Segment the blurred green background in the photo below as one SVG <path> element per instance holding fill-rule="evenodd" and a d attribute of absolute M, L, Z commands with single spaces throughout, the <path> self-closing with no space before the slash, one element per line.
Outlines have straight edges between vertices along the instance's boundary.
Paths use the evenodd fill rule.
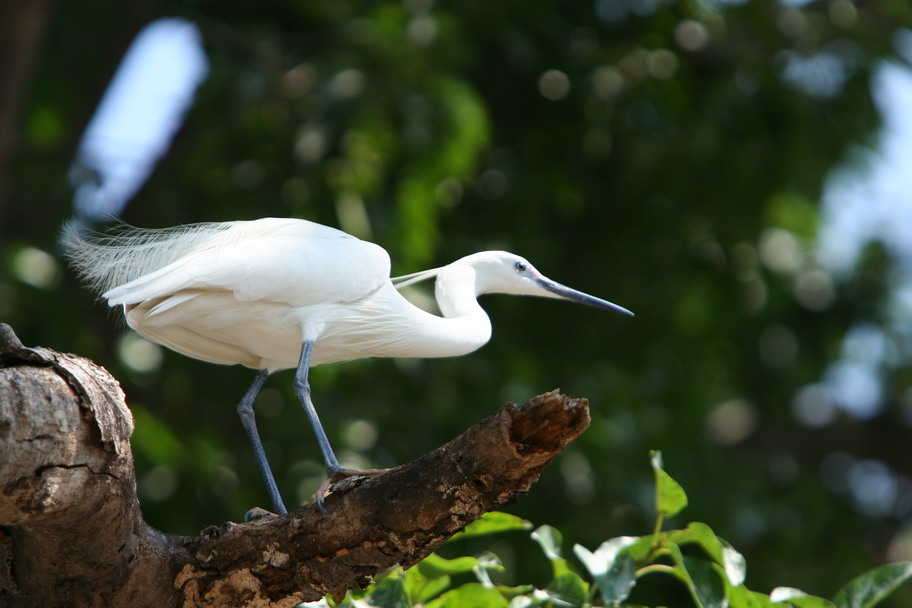
<path fill-rule="evenodd" d="M 549 277 L 635 310 L 635 319 L 551 301 L 489 296 L 483 302 L 495 325 L 491 343 L 467 357 L 445 360 L 370 360 L 317 368 L 312 375 L 315 403 L 343 462 L 384 467 L 406 462 L 442 444 L 507 401 L 522 401 L 555 387 L 592 401 L 592 427 L 546 470 L 533 491 L 508 510 L 591 548 L 610 536 L 648 533 L 653 515 L 648 449 L 662 449 L 668 471 L 688 490 L 692 505 L 676 523 L 703 520 L 747 556 L 749 588 L 764 592 L 783 584 L 826 596 L 863 570 L 886 561 L 912 558 L 910 442 L 912 418 L 908 278 L 910 257 L 896 238 L 874 237 L 844 263 L 827 263 L 821 251 L 851 244 L 842 233 L 823 230 L 843 199 L 833 187 L 877 173 L 890 125 L 873 95 L 887 65 L 907 74 L 912 10 L 906 2 L 601 0 L 548 3 L 318 0 L 245 2 L 89 1 L 0 6 L 0 40 L 6 39 L 0 112 L 0 315 L 26 343 L 79 353 L 107 367 L 122 383 L 137 422 L 133 440 L 143 512 L 150 523 L 165 532 L 193 534 L 269 501 L 235 408 L 254 373 L 195 361 L 148 344 L 130 333 L 64 266 L 55 238 L 73 210 L 73 189 L 67 177 L 82 133 L 129 43 L 142 27 L 161 16 L 181 16 L 199 26 L 211 69 L 167 154 L 122 215 L 124 222 L 147 227 L 275 216 L 301 217 L 340 228 L 386 247 L 398 275 L 442 264 L 477 250 L 498 248 L 524 255 Z M 270 380 L 257 405 L 261 431 L 286 502 L 307 501 L 323 476 L 319 452 L 284 371 Z M 841 216 L 845 228 L 875 223 L 901 233 L 902 181 L 890 189 L 855 189 L 855 216 Z M 496 541 L 512 583 L 532 582 L 549 568 L 524 535 Z"/>

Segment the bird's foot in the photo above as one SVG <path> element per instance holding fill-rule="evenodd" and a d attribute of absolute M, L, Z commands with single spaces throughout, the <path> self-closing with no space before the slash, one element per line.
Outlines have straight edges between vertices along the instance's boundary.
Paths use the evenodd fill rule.
<path fill-rule="evenodd" d="M 285 514 L 284 512 L 275 513 L 259 507 L 254 507 L 246 512 L 244 516 L 244 522 L 248 523 L 252 521 L 269 517 Z"/>
<path fill-rule="evenodd" d="M 340 468 L 327 469 L 327 475 L 315 493 L 315 502 L 320 511 L 326 512 L 323 501 L 329 490 L 333 484 L 344 479 L 361 476 L 374 476 L 379 475 L 391 469 L 388 468 L 370 469 L 351 469 L 338 467 Z"/>

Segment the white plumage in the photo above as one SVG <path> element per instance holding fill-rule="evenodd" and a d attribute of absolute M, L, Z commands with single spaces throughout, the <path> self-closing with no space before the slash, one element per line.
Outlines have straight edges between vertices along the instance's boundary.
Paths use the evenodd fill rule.
<path fill-rule="evenodd" d="M 113 236 L 90 239 L 71 236 L 67 243 L 71 264 L 110 305 L 123 307 L 128 325 L 146 338 L 193 358 L 220 364 L 241 364 L 261 371 L 238 409 L 254 445 L 277 511 L 285 512 L 253 423 L 252 403 L 269 372 L 297 367 L 296 389 L 317 434 L 331 480 L 361 472 L 340 468 L 311 405 L 307 373 L 312 365 L 370 357 L 442 357 L 468 354 L 489 341 L 491 323 L 476 299 L 483 293 L 504 293 L 564 299 L 631 314 L 626 309 L 560 285 L 543 276 L 523 258 L 500 250 L 476 253 L 439 268 L 391 280 L 389 255 L 380 247 L 329 227 L 298 219 L 266 218 L 260 220 L 197 224 L 161 230 L 128 228 Z M 443 316 L 433 315 L 411 304 L 399 292 L 397 286 L 436 277 L 435 295 Z"/>

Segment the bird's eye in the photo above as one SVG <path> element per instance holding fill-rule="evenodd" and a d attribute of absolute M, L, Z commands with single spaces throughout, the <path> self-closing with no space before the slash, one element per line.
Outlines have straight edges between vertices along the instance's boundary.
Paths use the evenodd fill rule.
<path fill-rule="evenodd" d="M 514 269 L 518 272 L 525 272 L 527 269 L 527 264 L 522 261 L 518 261 L 514 262 Z"/>

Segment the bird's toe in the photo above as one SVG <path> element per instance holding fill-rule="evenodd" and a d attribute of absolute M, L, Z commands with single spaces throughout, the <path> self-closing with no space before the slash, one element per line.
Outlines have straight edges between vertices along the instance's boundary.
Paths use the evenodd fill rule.
<path fill-rule="evenodd" d="M 247 511 L 244 516 L 244 522 L 247 523 L 264 518 L 277 516 L 283 513 L 275 513 L 259 507 L 254 507 Z"/>

